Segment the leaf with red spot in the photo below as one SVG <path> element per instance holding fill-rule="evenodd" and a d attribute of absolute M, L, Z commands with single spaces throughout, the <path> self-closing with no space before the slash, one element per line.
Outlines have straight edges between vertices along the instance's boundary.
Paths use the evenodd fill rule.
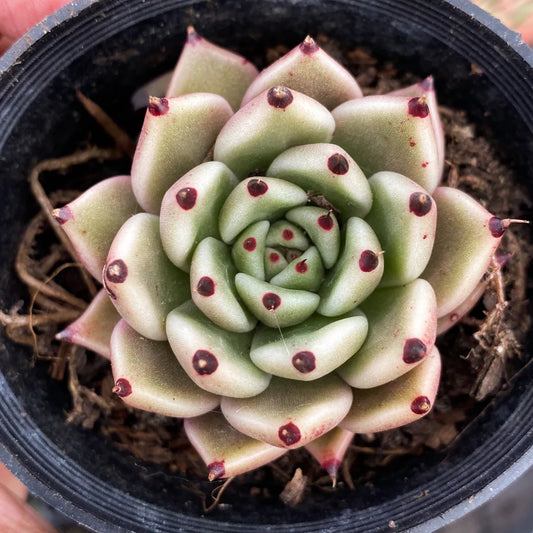
<path fill-rule="evenodd" d="M 305 445 L 335 427 L 348 414 L 352 401 L 351 388 L 333 373 L 320 379 L 311 382 L 287 380 L 273 376 L 269 386 L 265 391 L 253 398 L 241 399 L 224 397 L 221 403 L 222 412 L 232 426 L 246 435 L 275 446 L 290 448 L 297 448 Z"/>
<path fill-rule="evenodd" d="M 155 214 L 159 214 L 162 199 L 166 191 L 172 186 L 174 182 L 205 159 L 223 125 L 227 122 L 233 113 L 228 103 L 219 95 L 204 93 L 196 93 L 165 99 L 152 99 L 147 111 L 132 165 L 132 187 L 138 202 L 145 211 Z"/>
<path fill-rule="evenodd" d="M 353 404 L 346 418 L 340 423 L 340 427 L 355 433 L 372 433 L 399 427 L 412 422 L 426 415 L 433 407 L 439 383 L 441 368 L 441 359 L 438 350 L 434 345 L 425 361 L 404 375 L 393 381 L 375 388 L 367 389 L 352 389 L 353 395 Z"/>
<path fill-rule="evenodd" d="M 103 180 L 86 191 L 69 204 L 52 212 L 54 218 L 60 223 L 73 245 L 81 262 L 94 277 L 100 281 L 109 248 L 117 232 L 125 221 L 140 210 L 132 190 L 131 180 L 130 176 L 117 176 Z"/>
<path fill-rule="evenodd" d="M 210 480 L 221 479 L 234 476 L 248 472 L 272 461 L 286 453 L 285 449 L 271 445 L 249 437 L 234 429 L 220 412 L 212 412 L 201 416 L 184 420 L 184 427 L 187 437 L 207 466 Z"/>
<path fill-rule="evenodd" d="M 212 237 L 206 237 L 197 247 L 192 259 L 190 275 L 190 284 L 192 299 L 200 310 L 211 320 L 220 327 L 233 332 L 249 332 L 255 327 L 257 320 L 241 303 L 235 284 L 234 277 L 238 273 L 231 260 L 231 254 L 228 245 Z"/>
<path fill-rule="evenodd" d="M 166 327 L 170 345 L 181 366 L 198 386 L 213 393 L 244 398 L 256 395 L 267 388 L 271 376 L 253 365 L 249 356 L 249 348 L 252 338 L 252 333 L 236 333 L 228 331 L 213 324 L 190 300 L 168 314 Z"/>
<path fill-rule="evenodd" d="M 129 218 L 117 234 L 111 246 L 103 275 L 104 285 L 113 303 L 123 318 L 138 332 L 150 339 L 157 340 L 166 340 L 165 319 L 169 311 L 190 298 L 189 276 L 171 263 L 164 252 L 159 234 L 159 217 L 145 213 L 141 213 Z"/>
<path fill-rule="evenodd" d="M 435 244 L 431 258 L 422 276 L 431 283 L 437 296 L 438 316 L 442 317 L 460 305 L 473 291 L 488 267 L 503 234 L 502 225 L 497 224 L 497 229 L 491 226 L 497 219 L 475 200 L 461 190 L 445 187 L 438 187 L 433 196 L 437 206 L 437 228 Z"/>
<path fill-rule="evenodd" d="M 303 145 L 290 148 L 279 155 L 268 168 L 266 175 L 284 179 L 301 187 L 314 196 L 323 196 L 338 211 L 343 219 L 353 216 L 364 217 L 370 210 L 372 203 L 372 195 L 366 177 L 352 157 L 345 150 L 334 144 L 319 143 Z"/>
<path fill-rule="evenodd" d="M 432 194 L 441 179 L 442 170 L 439 159 L 439 153 L 429 109 L 421 105 L 413 105 L 419 99 L 400 96 L 374 95 L 340 104 L 332 113 L 337 123 L 333 142 L 344 148 L 357 162 L 365 174 L 369 176 L 380 171 L 394 171 L 410 178 Z"/>
<path fill-rule="evenodd" d="M 212 93 L 219 95 L 226 99 L 234 110 L 238 109 L 245 92 L 258 73 L 254 65 L 239 55 L 217 46 L 211 43 L 197 33 L 193 28 L 188 27 L 188 37 L 174 71 L 167 90 L 167 97 L 197 92 Z"/>
<path fill-rule="evenodd" d="M 270 247 L 266 247 L 265 250 L 264 260 L 265 270 L 265 279 L 269 281 L 287 267 L 288 263 L 283 254 L 279 250 Z"/>
<path fill-rule="evenodd" d="M 304 251 L 309 247 L 309 240 L 304 232 L 300 227 L 285 220 L 278 220 L 272 224 L 267 235 L 266 244 L 271 247 L 288 247 Z"/>
<path fill-rule="evenodd" d="M 133 407 L 158 413 L 166 416 L 183 417 L 197 416 L 210 411 L 219 405 L 219 397 L 200 388 L 191 381 L 176 359 L 167 342 L 148 340 L 133 329 L 122 319 L 114 329 L 111 339 L 111 363 L 116 386 L 116 391 L 127 404 Z"/>
<path fill-rule="evenodd" d="M 217 139 L 214 150 L 214 159 L 225 163 L 238 177 L 243 178 L 260 169 L 266 169 L 278 154 L 292 146 L 330 141 L 335 128 L 335 122 L 330 112 L 321 104 L 304 94 L 281 87 L 274 87 L 262 93 L 241 109 L 227 122 Z"/>
<path fill-rule="evenodd" d="M 232 257 L 234 264 L 238 271 L 248 274 L 260 280 L 265 280 L 265 267 L 264 258 L 267 234 L 270 226 L 270 222 L 262 220 L 250 225 L 241 232 L 235 241 L 232 247 Z"/>
<path fill-rule="evenodd" d="M 361 349 L 342 367 L 338 371 L 342 378 L 356 388 L 369 388 L 376 387 L 393 380 L 408 372 L 415 366 L 421 363 L 430 352 L 435 341 L 437 324 L 435 295 L 431 286 L 424 280 L 418 279 L 404 286 L 376 290 L 361 306 L 368 319 L 369 325 L 368 335 Z"/>
<path fill-rule="evenodd" d="M 112 303 L 106 291 L 102 288 L 84 312 L 78 319 L 56 335 L 56 339 L 74 343 L 85 347 L 109 359 L 110 357 L 110 340 L 112 332 L 121 317 Z"/>
<path fill-rule="evenodd" d="M 195 248 L 202 239 L 209 236 L 219 238 L 218 214 L 227 196 L 238 182 L 232 172 L 224 165 L 218 162 L 206 162 L 196 167 L 178 180 L 165 194 L 162 201 L 160 217 L 160 231 L 162 243 L 166 253 L 170 260 L 182 270 L 189 271 L 191 258 Z"/>
<path fill-rule="evenodd" d="M 362 97 L 362 91 L 354 78 L 344 67 L 325 52 L 319 46 L 309 35 L 303 42 L 260 73 L 247 90 L 241 105 L 245 105 L 263 91 L 275 85 L 283 85 L 312 97 L 330 110 L 345 101 Z"/>
<path fill-rule="evenodd" d="M 251 360 L 266 372 L 289 379 L 307 381 L 316 380 L 331 372 L 344 363 L 358 351 L 366 338 L 368 327 L 368 322 L 364 314 L 358 310 L 353 310 L 347 314 L 336 318 L 329 318 L 315 314 L 302 323 L 282 330 L 281 336 L 278 330 L 261 326 L 255 332 L 251 349 Z"/>
<path fill-rule="evenodd" d="M 300 256 L 295 259 L 276 275 L 269 280 L 274 285 L 291 289 L 307 290 L 313 292 L 318 290 L 323 280 L 324 274 L 324 269 L 321 257 L 315 246 L 309 248 Z"/>

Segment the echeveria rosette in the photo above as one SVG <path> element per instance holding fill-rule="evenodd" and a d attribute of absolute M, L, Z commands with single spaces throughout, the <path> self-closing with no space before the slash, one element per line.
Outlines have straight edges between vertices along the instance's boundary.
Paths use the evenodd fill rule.
<path fill-rule="evenodd" d="M 260 74 L 246 60 L 209 43 L 191 31 L 166 96 L 151 98 L 132 167 L 132 175 L 106 179 L 55 213 L 91 273 L 106 287 L 81 318 L 58 335 L 111 357 L 116 393 L 131 406 L 185 419 L 186 433 L 208 466 L 211 479 L 235 475 L 269 462 L 292 448 L 305 446 L 333 477 L 354 433 L 375 432 L 409 423 L 428 413 L 434 402 L 440 375 L 440 356 L 435 344 L 438 320 L 446 322 L 476 290 L 506 226 L 465 193 L 439 185 L 444 158 L 444 140 L 431 79 L 389 95 L 364 97 L 353 77 L 309 38 Z"/>

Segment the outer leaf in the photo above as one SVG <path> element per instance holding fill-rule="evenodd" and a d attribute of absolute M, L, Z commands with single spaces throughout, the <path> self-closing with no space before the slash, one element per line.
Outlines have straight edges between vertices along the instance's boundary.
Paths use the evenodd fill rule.
<path fill-rule="evenodd" d="M 353 404 L 347 417 L 340 423 L 340 427 L 356 433 L 372 433 L 390 429 L 410 423 L 426 415 L 432 408 L 438 388 L 441 366 L 440 355 L 436 347 L 433 347 L 430 354 L 424 362 L 406 374 L 396 380 L 376 388 L 368 389 L 353 389 Z"/>
<path fill-rule="evenodd" d="M 193 28 L 189 26 L 187 40 L 172 76 L 167 92 L 167 97 L 199 92 L 215 93 L 226 99 L 234 110 L 238 109 L 246 90 L 258 73 L 256 67 L 241 56 L 219 47 L 202 38 Z"/>
<path fill-rule="evenodd" d="M 369 182 L 372 189 L 374 201 L 372 209 L 366 219 L 375 232 L 385 252 L 385 269 L 380 283 L 382 287 L 403 285 L 419 277 L 427 265 L 431 255 L 435 239 L 437 219 L 437 210 L 434 202 L 428 193 L 412 180 L 393 172 L 379 172 L 370 178 Z"/>
<path fill-rule="evenodd" d="M 223 398 L 221 406 L 224 415 L 233 427 L 251 437 L 273 445 L 288 448 L 301 447 L 336 426 L 347 414 L 351 406 L 352 398 L 351 388 L 335 375 L 333 374 L 312 382 L 289 381 L 274 376 L 269 386 L 263 393 L 248 399 Z"/>
<path fill-rule="evenodd" d="M 492 215 L 474 199 L 459 190 L 446 187 L 438 187 L 433 196 L 437 206 L 437 233 L 433 252 L 429 264 L 421 276 L 432 284 L 437 298 L 438 316 L 442 317 L 460 305 L 473 291 L 488 267 L 491 259 L 500 242 L 505 229 L 501 220 Z"/>
<path fill-rule="evenodd" d="M 201 164 L 178 180 L 166 193 L 161 204 L 160 226 L 161 240 L 166 253 L 170 260 L 182 270 L 189 271 L 191 258 L 197 244 L 204 238 L 208 236 L 219 238 L 218 223 L 218 214 L 225 199 L 238 182 L 232 172 L 222 163 L 212 161 Z"/>
<path fill-rule="evenodd" d="M 308 381 L 318 379 L 331 372 L 349 359 L 360 348 L 364 341 L 368 330 L 368 322 L 363 313 L 358 310 L 354 310 L 347 314 L 334 319 L 313 315 L 301 324 L 285 329 L 280 332 L 276 329 L 259 327 L 254 334 L 251 352 L 251 360 L 266 372 L 289 379 Z"/>
<path fill-rule="evenodd" d="M 303 93 L 315 99 L 330 110 L 345 101 L 362 97 L 362 92 L 356 81 L 350 73 L 335 60 L 320 48 L 314 40 L 308 36 L 301 44 L 262 71 L 247 90 L 242 102 L 243 106 L 263 91 L 275 85 L 283 85 Z"/>
<path fill-rule="evenodd" d="M 195 93 L 173 98 L 152 99 L 148 107 L 132 166 L 132 184 L 136 199 L 145 211 L 155 214 L 159 214 L 162 199 L 165 193 L 175 181 L 204 160 L 213 145 L 220 130 L 233 114 L 230 105 L 221 96 L 205 93 Z"/>
<path fill-rule="evenodd" d="M 197 416 L 212 410 L 219 404 L 218 397 L 197 387 L 183 371 L 167 343 L 149 340 L 142 336 L 121 320 L 115 328 L 111 340 L 111 360 L 116 392 L 125 402 L 133 407 L 154 412 L 168 416 L 183 417 Z"/>
<path fill-rule="evenodd" d="M 249 348 L 251 341 L 251 334 L 229 332 L 213 324 L 190 300 L 172 311 L 167 318 L 167 333 L 171 347 L 182 367 L 196 384 L 204 389 L 217 394 L 243 398 L 254 396 L 264 390 L 269 384 L 270 376 L 253 365 L 249 357 Z"/>
<path fill-rule="evenodd" d="M 430 352 L 435 341 L 437 324 L 436 315 L 436 301 L 432 287 L 424 280 L 418 279 L 405 286 L 377 290 L 361 306 L 368 318 L 369 330 L 364 346 L 337 372 L 353 387 L 365 389 L 375 387 L 396 379 L 421 363 Z"/>
<path fill-rule="evenodd" d="M 328 110 L 316 101 L 296 91 L 291 91 L 285 87 L 276 86 L 262 93 L 235 114 L 224 127 L 217 139 L 214 151 L 214 159 L 225 163 L 238 177 L 243 178 L 252 173 L 256 174 L 258 169 L 266 169 L 278 154 L 292 146 L 330 141 L 335 127 L 335 122 Z"/>
<path fill-rule="evenodd" d="M 337 123 L 333 142 L 344 148 L 357 162 L 367 176 L 384 170 L 397 172 L 415 181 L 431 194 L 439 183 L 442 170 L 440 166 L 438 150 L 429 109 L 426 103 L 416 97 L 411 98 L 398 96 L 377 95 L 350 101 L 340 105 L 332 113 Z"/>
<path fill-rule="evenodd" d="M 117 176 L 103 180 L 86 191 L 72 202 L 63 207 L 53 211 L 53 216 L 62 226 L 76 250 L 79 259 L 91 274 L 100 281 L 108 251 L 114 237 L 124 222 L 131 216 L 141 210 L 133 194 L 130 176 Z"/>
<path fill-rule="evenodd" d="M 110 357 L 110 340 L 112 332 L 121 317 L 111 302 L 109 297 L 105 290 L 101 289 L 84 312 L 78 319 L 62 331 L 56 335 L 56 339 L 71 342 L 85 347 L 109 359 Z"/>
<path fill-rule="evenodd" d="M 103 276 L 104 285 L 113 303 L 121 315 L 136 331 L 152 340 L 166 340 L 165 321 L 168 312 L 184 301 L 190 299 L 189 276 L 170 263 L 163 249 L 159 235 L 159 217 L 145 213 L 141 213 L 132 217 L 125 223 L 117 234 L 110 249 Z"/>
<path fill-rule="evenodd" d="M 340 216 L 345 219 L 352 216 L 363 217 L 369 212 L 372 202 L 372 196 L 367 179 L 357 164 L 347 152 L 335 144 L 320 143 L 293 147 L 280 154 L 272 163 L 265 174 L 287 180 L 310 192 L 313 196 L 324 197 L 334 208 L 340 212 Z"/>
<path fill-rule="evenodd" d="M 202 416 L 184 420 L 184 427 L 188 438 L 206 464 L 209 472 L 209 479 L 212 480 L 230 477 L 250 471 L 276 459 L 287 452 L 282 448 L 276 447 L 246 436 L 231 427 L 221 413 L 213 412 Z"/>
<path fill-rule="evenodd" d="M 249 332 L 255 327 L 257 320 L 242 305 L 235 286 L 234 277 L 238 273 L 231 261 L 230 251 L 227 245 L 212 237 L 206 237 L 197 247 L 192 260 L 190 276 L 190 285 L 192 298 L 198 308 L 213 322 L 226 330 L 234 332 Z"/>

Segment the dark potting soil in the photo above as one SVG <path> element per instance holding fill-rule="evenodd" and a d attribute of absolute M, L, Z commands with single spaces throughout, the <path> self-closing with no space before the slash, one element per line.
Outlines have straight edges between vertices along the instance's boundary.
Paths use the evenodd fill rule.
<path fill-rule="evenodd" d="M 467 317 L 436 340 L 444 361 L 441 384 L 434 408 L 426 417 L 405 427 L 376 434 L 356 435 L 339 472 L 337 487 L 348 488 L 372 483 L 382 469 L 394 469 L 396 461 L 432 450 L 443 454 L 495 396 L 512 387 L 513 377 L 527 363 L 521 359 L 521 345 L 530 326 L 526 296 L 528 263 L 531 255 L 528 227 L 514 223 L 506 232 L 498 252 L 499 260 L 487 271 L 488 287 L 482 299 Z M 17 341 L 34 347 L 38 364 L 48 364 L 51 378 L 68 386 L 72 401 L 66 421 L 98 432 L 114 446 L 142 461 L 162 465 L 169 472 L 187 476 L 190 480 L 207 478 L 207 469 L 183 433 L 181 420 L 156 415 L 127 407 L 112 391 L 113 381 L 108 361 L 82 348 L 53 340 L 55 335 L 81 311 L 76 305 L 39 294 L 32 306 L 34 333 L 28 328 L 29 318 L 17 309 L 0 316 L 9 334 Z M 500 160 L 492 143 L 478 133 L 464 111 L 440 108 L 446 136 L 446 161 L 443 183 L 469 193 L 500 218 L 521 219 L 531 206 L 526 191 L 517 185 L 510 170 Z M 288 505 L 296 505 L 311 494 L 335 492 L 330 478 L 306 451 L 296 450 L 246 476 L 246 489 L 252 496 L 266 500 L 281 498 Z M 91 293 L 75 268 L 60 266 L 72 260 L 49 226 L 45 215 L 41 212 L 31 223 L 21 245 L 16 267 L 59 291 L 63 288 L 87 301 Z M 330 53 L 342 61 L 354 74 L 367 95 L 383 93 L 420 81 L 408 73 L 399 73 L 391 63 L 379 63 L 363 48 L 342 52 L 337 44 L 323 37 L 316 40 Z M 62 189 L 66 176 L 75 174 L 77 187 L 91 184 L 100 173 L 100 161 L 106 159 L 113 161 L 122 156 L 115 149 L 95 154 L 82 153 L 52 164 L 41 164 L 41 176 L 53 207 L 62 205 L 80 193 Z M 266 51 L 264 58 L 255 58 L 258 65 L 269 64 L 289 50 L 281 46 Z M 195 489 L 193 480 L 191 488 L 207 506 L 212 501 L 202 488 L 203 482 Z M 240 484 L 239 476 L 231 484 Z"/>

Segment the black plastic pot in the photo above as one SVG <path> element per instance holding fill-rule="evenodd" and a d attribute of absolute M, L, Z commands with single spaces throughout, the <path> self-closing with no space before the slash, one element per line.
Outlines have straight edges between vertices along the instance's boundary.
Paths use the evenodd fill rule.
<path fill-rule="evenodd" d="M 351 46 L 364 43 L 376 56 L 392 60 L 398 68 L 424 76 L 432 72 L 436 79 L 441 103 L 463 109 L 493 140 L 522 183 L 529 183 L 533 166 L 533 51 L 519 42 L 519 37 L 464 0 L 244 0 L 148 0 L 79 0 L 33 30 L 0 60 L 0 195 L 2 199 L 0 243 L 3 265 L 0 274 L 0 306 L 5 310 L 26 296 L 12 269 L 20 234 L 36 209 L 27 184 L 28 171 L 37 160 L 70 152 L 85 143 L 89 129 L 96 129 L 80 108 L 73 90 L 78 89 L 99 102 L 134 133 L 139 124 L 130 122 L 129 96 L 137 86 L 171 67 L 177 58 L 187 25 L 193 23 L 205 37 L 238 50 L 253 60 L 265 46 L 283 43 L 293 47 L 307 34 L 324 34 Z M 427 454 L 382 473 L 372 487 L 361 486 L 308 500 L 294 510 L 277 503 L 264 504 L 230 484 L 223 500 L 232 504 L 204 518 L 197 497 L 186 490 L 187 480 L 153 465 L 141 464 L 108 445 L 100 435 L 64 424 L 68 393 L 47 378 L 45 366 L 30 366 L 31 351 L 0 337 L 0 458 L 38 495 L 65 514 L 98 531 L 355 531 L 390 531 L 389 521 L 394 520 L 397 530 L 416 528 L 430 532 L 483 502 L 533 464 L 533 364 L 514 381 L 511 391 L 489 406 L 447 454 Z M 531 358 L 531 334 L 523 358 Z"/>

